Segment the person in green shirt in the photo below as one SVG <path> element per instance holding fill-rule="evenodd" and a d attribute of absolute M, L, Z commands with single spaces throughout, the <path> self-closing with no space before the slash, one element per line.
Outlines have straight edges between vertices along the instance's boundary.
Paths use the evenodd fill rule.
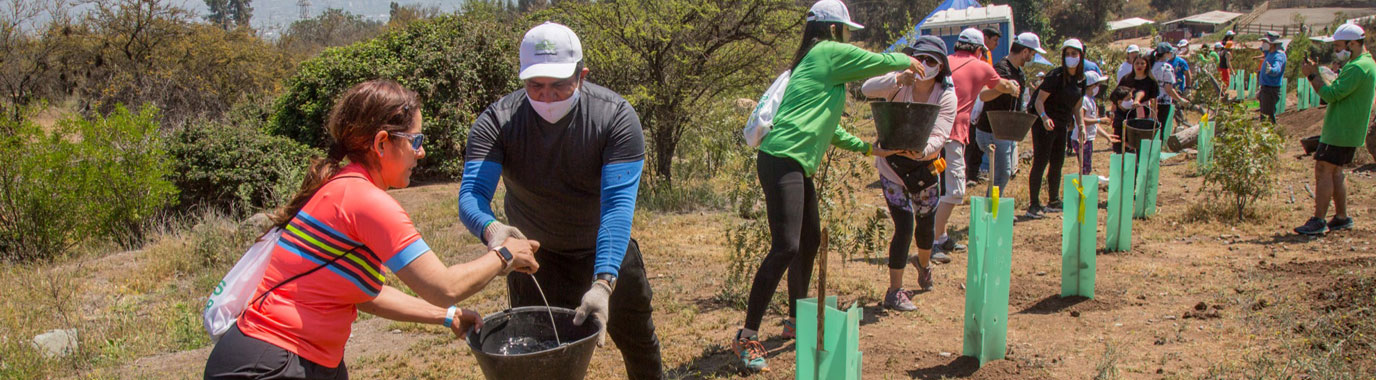
<path fill-rule="evenodd" d="M 1317 63 L 1308 58 L 1302 67 L 1303 74 L 1307 76 L 1322 100 L 1328 104 L 1318 147 L 1314 154 L 1315 160 L 1315 214 L 1303 225 L 1294 229 L 1297 233 L 1307 235 L 1320 235 L 1329 230 L 1335 231 L 1353 228 L 1353 219 L 1347 215 L 1345 177 L 1342 167 L 1352 162 L 1356 149 L 1364 144 L 1367 131 L 1366 125 L 1372 113 L 1373 101 L 1376 96 L 1376 62 L 1364 47 L 1365 32 L 1356 24 L 1345 24 L 1335 29 L 1333 46 L 1337 61 L 1347 60 L 1336 79 L 1330 84 L 1317 72 Z M 1330 198 L 1335 205 L 1335 215 L 1331 221 L 1324 222 Z"/>
<path fill-rule="evenodd" d="M 792 71 L 771 130 L 761 143 L 757 161 L 757 171 L 765 198 L 772 246 L 757 270 L 749 294 L 745 325 L 733 337 L 731 347 L 744 368 L 756 371 L 768 369 L 765 360 L 766 351 L 757 336 L 760 324 L 785 270 L 788 274 L 789 316 L 795 315 L 796 300 L 806 296 L 814 259 L 819 248 L 821 237 L 817 192 L 812 180 L 827 149 L 833 145 L 846 150 L 884 157 L 900 153 L 917 159 L 917 153 L 893 151 L 872 146 L 838 127 L 846 99 L 845 83 L 906 69 L 922 74 L 924 67 L 917 59 L 901 53 L 875 54 L 845 43 L 851 30 L 864 27 L 851 21 L 845 5 L 837 0 L 821 0 L 812 6 L 808 14 L 801 45 L 796 52 Z M 790 339 L 793 331 L 791 319 L 785 321 L 783 336 Z"/>
<path fill-rule="evenodd" d="M 1222 47 L 1222 43 L 1217 43 L 1212 47 L 1215 49 L 1201 48 L 1198 53 L 1197 58 L 1200 62 L 1202 67 L 1216 67 L 1219 60 L 1219 55 L 1215 50 Z"/>

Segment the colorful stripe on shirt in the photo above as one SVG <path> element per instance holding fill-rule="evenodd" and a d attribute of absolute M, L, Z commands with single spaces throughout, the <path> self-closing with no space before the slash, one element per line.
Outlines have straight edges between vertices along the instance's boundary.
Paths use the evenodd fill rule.
<path fill-rule="evenodd" d="M 367 247 L 348 238 L 312 217 L 304 212 L 300 212 L 289 224 L 278 245 L 280 247 L 318 265 L 333 261 L 327 268 L 357 286 L 361 291 L 370 296 L 376 296 L 384 282 L 380 266 L 380 259 Z M 335 260 L 340 255 L 347 256 Z"/>

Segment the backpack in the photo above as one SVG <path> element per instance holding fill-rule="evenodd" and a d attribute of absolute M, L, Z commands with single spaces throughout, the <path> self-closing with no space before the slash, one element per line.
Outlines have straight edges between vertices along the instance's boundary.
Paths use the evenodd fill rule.
<path fill-rule="evenodd" d="M 757 106 L 750 116 L 743 131 L 744 139 L 748 146 L 758 148 L 763 140 L 772 129 L 773 121 L 790 80 L 791 70 L 787 70 L 778 76 L 762 96 Z"/>

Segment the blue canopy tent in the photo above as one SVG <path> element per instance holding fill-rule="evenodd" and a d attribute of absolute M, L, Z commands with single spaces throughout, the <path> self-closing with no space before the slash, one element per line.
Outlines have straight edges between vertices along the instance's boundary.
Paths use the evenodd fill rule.
<path fill-rule="evenodd" d="M 977 0 L 945 0 L 911 30 L 887 48 L 885 52 L 898 51 L 909 44 L 913 39 L 923 35 L 933 35 L 943 38 L 952 53 L 959 31 L 969 27 L 980 29 L 992 27 L 1000 31 L 1001 36 L 999 45 L 992 53 L 992 57 L 996 61 L 1007 55 L 1010 44 L 1014 35 L 1014 26 L 1010 7 L 1003 5 L 982 6 Z"/>

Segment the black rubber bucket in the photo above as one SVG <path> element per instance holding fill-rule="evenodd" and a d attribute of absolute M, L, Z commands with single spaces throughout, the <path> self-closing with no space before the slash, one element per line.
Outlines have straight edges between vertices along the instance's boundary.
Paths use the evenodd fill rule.
<path fill-rule="evenodd" d="M 922 151 L 926 146 L 940 109 L 939 105 L 923 103 L 891 102 L 872 102 L 871 106 L 878 135 L 878 144 L 886 149 Z"/>
<path fill-rule="evenodd" d="M 1317 149 L 1319 145 L 1321 136 L 1317 135 L 1305 138 L 1301 140 L 1302 146 L 1305 152 L 1305 155 L 1312 155 Z"/>
<path fill-rule="evenodd" d="M 1036 115 L 1020 111 L 988 111 L 984 114 L 989 118 L 990 125 L 994 138 L 1001 140 L 1022 141 L 1027 135 L 1036 120 Z"/>
<path fill-rule="evenodd" d="M 1156 133 L 1160 130 L 1160 125 L 1156 120 L 1150 119 L 1131 119 L 1126 121 L 1124 131 L 1123 141 L 1125 148 L 1138 153 L 1141 140 L 1147 140 L 1155 138 Z"/>
<path fill-rule="evenodd" d="M 554 307 L 534 306 L 514 308 L 484 317 L 484 325 L 480 332 L 470 332 L 467 336 L 468 345 L 487 379 L 492 380 L 519 379 L 583 380 L 595 349 L 599 330 L 598 325 L 592 316 L 580 327 L 573 324 L 575 312 L 569 309 Z M 555 341 L 554 331 L 551 327 L 550 312 L 553 312 L 554 324 L 564 345 L 549 349 L 528 353 L 519 350 L 512 354 L 502 353 L 504 347 L 508 347 L 514 341 L 546 343 Z"/>

